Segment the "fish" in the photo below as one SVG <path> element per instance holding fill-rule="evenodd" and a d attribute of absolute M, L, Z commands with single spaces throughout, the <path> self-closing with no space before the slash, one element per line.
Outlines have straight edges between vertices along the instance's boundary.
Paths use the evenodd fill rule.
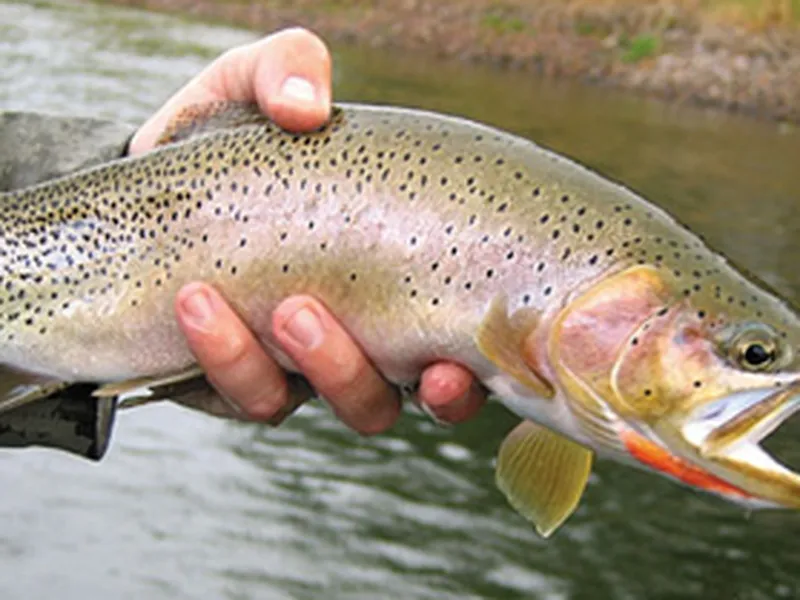
<path fill-rule="evenodd" d="M 386 380 L 411 396 L 425 366 L 442 359 L 466 366 L 490 394 L 521 419 L 499 446 L 495 481 L 510 503 L 544 537 L 552 535 L 578 507 L 597 456 L 644 469 L 749 508 L 800 508 L 800 476 L 765 451 L 760 443 L 797 410 L 800 393 L 800 323 L 797 310 L 778 293 L 716 251 L 667 212 L 625 187 L 531 141 L 460 117 L 400 107 L 339 104 L 324 127 L 306 134 L 284 131 L 247 103 L 213 103 L 186 108 L 169 124 L 154 150 L 0 195 L 0 364 L 46 382 L 0 398 L 0 414 L 37 401 L 46 385 L 94 384 L 92 396 L 132 406 L 168 398 L 223 416 L 236 416 L 236 410 L 211 391 L 177 327 L 172 304 L 181 285 L 201 279 L 216 287 L 275 359 L 292 374 L 298 370 L 272 337 L 271 314 L 281 300 L 296 293 L 312 294 L 337 316 Z"/>

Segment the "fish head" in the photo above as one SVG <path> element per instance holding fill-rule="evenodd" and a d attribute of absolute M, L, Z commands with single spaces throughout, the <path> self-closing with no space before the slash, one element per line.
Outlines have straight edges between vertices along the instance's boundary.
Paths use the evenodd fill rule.
<path fill-rule="evenodd" d="M 677 292 L 658 269 L 643 266 L 631 268 L 594 286 L 568 305 L 551 336 L 551 356 L 567 404 L 594 447 L 614 449 L 618 455 L 690 485 L 752 507 L 800 507 L 800 477 L 763 450 L 760 443 L 800 407 L 800 367 L 794 341 L 800 339 L 800 319 L 785 303 L 755 286 L 747 294 L 757 301 L 758 310 L 748 308 L 747 303 L 731 304 L 725 296 L 695 297 Z"/>

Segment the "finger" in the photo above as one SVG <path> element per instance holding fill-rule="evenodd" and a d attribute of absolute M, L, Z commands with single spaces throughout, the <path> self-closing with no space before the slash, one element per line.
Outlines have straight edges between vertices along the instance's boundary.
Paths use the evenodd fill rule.
<path fill-rule="evenodd" d="M 278 33 L 263 44 L 269 48 L 259 51 L 260 60 L 255 69 L 255 82 L 256 100 L 264 112 L 280 126 L 291 131 L 306 131 L 322 126 L 329 118 L 331 107 L 331 58 L 327 47 L 320 38 L 306 30 L 295 28 Z"/>
<path fill-rule="evenodd" d="M 352 428 L 366 435 L 382 432 L 394 424 L 400 412 L 400 401 L 396 390 L 388 385 L 368 361 L 358 346 L 324 306 L 309 296 L 297 296 L 287 300 L 273 313 L 273 330 L 278 341 L 318 392 L 328 401 L 339 418 Z"/>
<path fill-rule="evenodd" d="M 437 419 L 450 423 L 458 423 L 469 419 L 476 415 L 480 408 L 485 404 L 486 396 L 481 387 L 477 385 L 471 373 L 462 366 L 452 363 L 438 363 L 426 369 L 423 373 L 418 394 L 419 401 L 428 407 Z"/>
<path fill-rule="evenodd" d="M 253 420 L 266 421 L 271 419 L 287 406 L 287 384 L 282 370 L 263 350 L 253 335 L 236 314 L 212 287 L 201 283 L 191 283 L 181 289 L 176 298 L 175 306 L 179 324 L 199 364 L 205 371 L 210 382 L 224 395 L 238 406 L 247 417 Z"/>
<path fill-rule="evenodd" d="M 285 129 L 299 131 L 315 129 L 323 124 L 329 117 L 331 105 L 331 59 L 328 49 L 321 39 L 305 29 L 294 28 L 285 30 L 248 45 L 237 47 L 220 56 L 172 97 L 135 134 L 129 146 L 129 153 L 133 155 L 151 149 L 169 121 L 183 108 L 190 105 L 219 101 L 237 101 L 256 102 L 263 112 Z"/>

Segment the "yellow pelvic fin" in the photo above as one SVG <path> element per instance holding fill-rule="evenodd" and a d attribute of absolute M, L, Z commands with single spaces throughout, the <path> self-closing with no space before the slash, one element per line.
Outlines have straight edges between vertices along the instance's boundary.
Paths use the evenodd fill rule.
<path fill-rule="evenodd" d="M 555 392 L 549 382 L 535 370 L 524 348 L 526 338 L 535 328 L 538 323 L 539 315 L 538 311 L 525 309 L 518 311 L 512 316 L 508 315 L 506 297 L 500 296 L 494 299 L 476 334 L 476 341 L 479 349 L 486 358 L 502 370 L 543 398 L 552 398 Z"/>
<path fill-rule="evenodd" d="M 157 146 L 164 145 L 181 141 L 216 130 L 229 129 L 247 125 L 265 124 L 270 121 L 261 111 L 256 103 L 220 101 L 207 103 L 190 105 L 179 111 L 168 123 L 156 143 Z"/>
<path fill-rule="evenodd" d="M 529 421 L 524 421 L 511 431 L 500 447 L 496 469 L 496 484 L 517 511 L 534 524 L 538 533 L 544 537 L 549 537 L 575 510 L 583 493 L 591 470 L 593 454 L 590 450 L 548 429 Z"/>

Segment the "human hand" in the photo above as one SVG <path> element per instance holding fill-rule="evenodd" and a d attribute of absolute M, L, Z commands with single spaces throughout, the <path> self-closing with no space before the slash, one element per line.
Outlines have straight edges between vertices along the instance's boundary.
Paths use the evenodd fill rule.
<path fill-rule="evenodd" d="M 300 131 L 316 129 L 328 119 L 331 107 L 331 58 L 325 45 L 318 37 L 303 29 L 289 29 L 226 52 L 181 89 L 137 131 L 128 148 L 131 155 L 151 150 L 170 118 L 188 105 L 218 101 L 256 101 L 264 113 L 285 129 Z M 308 296 L 294 296 L 282 302 L 273 315 L 274 336 L 318 393 L 327 399 L 337 416 L 350 427 L 364 434 L 380 433 L 393 425 L 401 410 L 397 391 L 383 379 L 350 336 L 321 303 Z M 211 286 L 198 282 L 186 285 L 177 295 L 175 306 L 179 323 L 191 349 L 212 384 L 251 420 L 267 421 L 285 413 L 290 402 L 285 372 L 264 350 L 249 329 Z M 486 399 L 467 370 L 453 363 L 437 363 L 424 371 L 417 398 L 441 421 L 456 423 L 475 415 Z"/>

